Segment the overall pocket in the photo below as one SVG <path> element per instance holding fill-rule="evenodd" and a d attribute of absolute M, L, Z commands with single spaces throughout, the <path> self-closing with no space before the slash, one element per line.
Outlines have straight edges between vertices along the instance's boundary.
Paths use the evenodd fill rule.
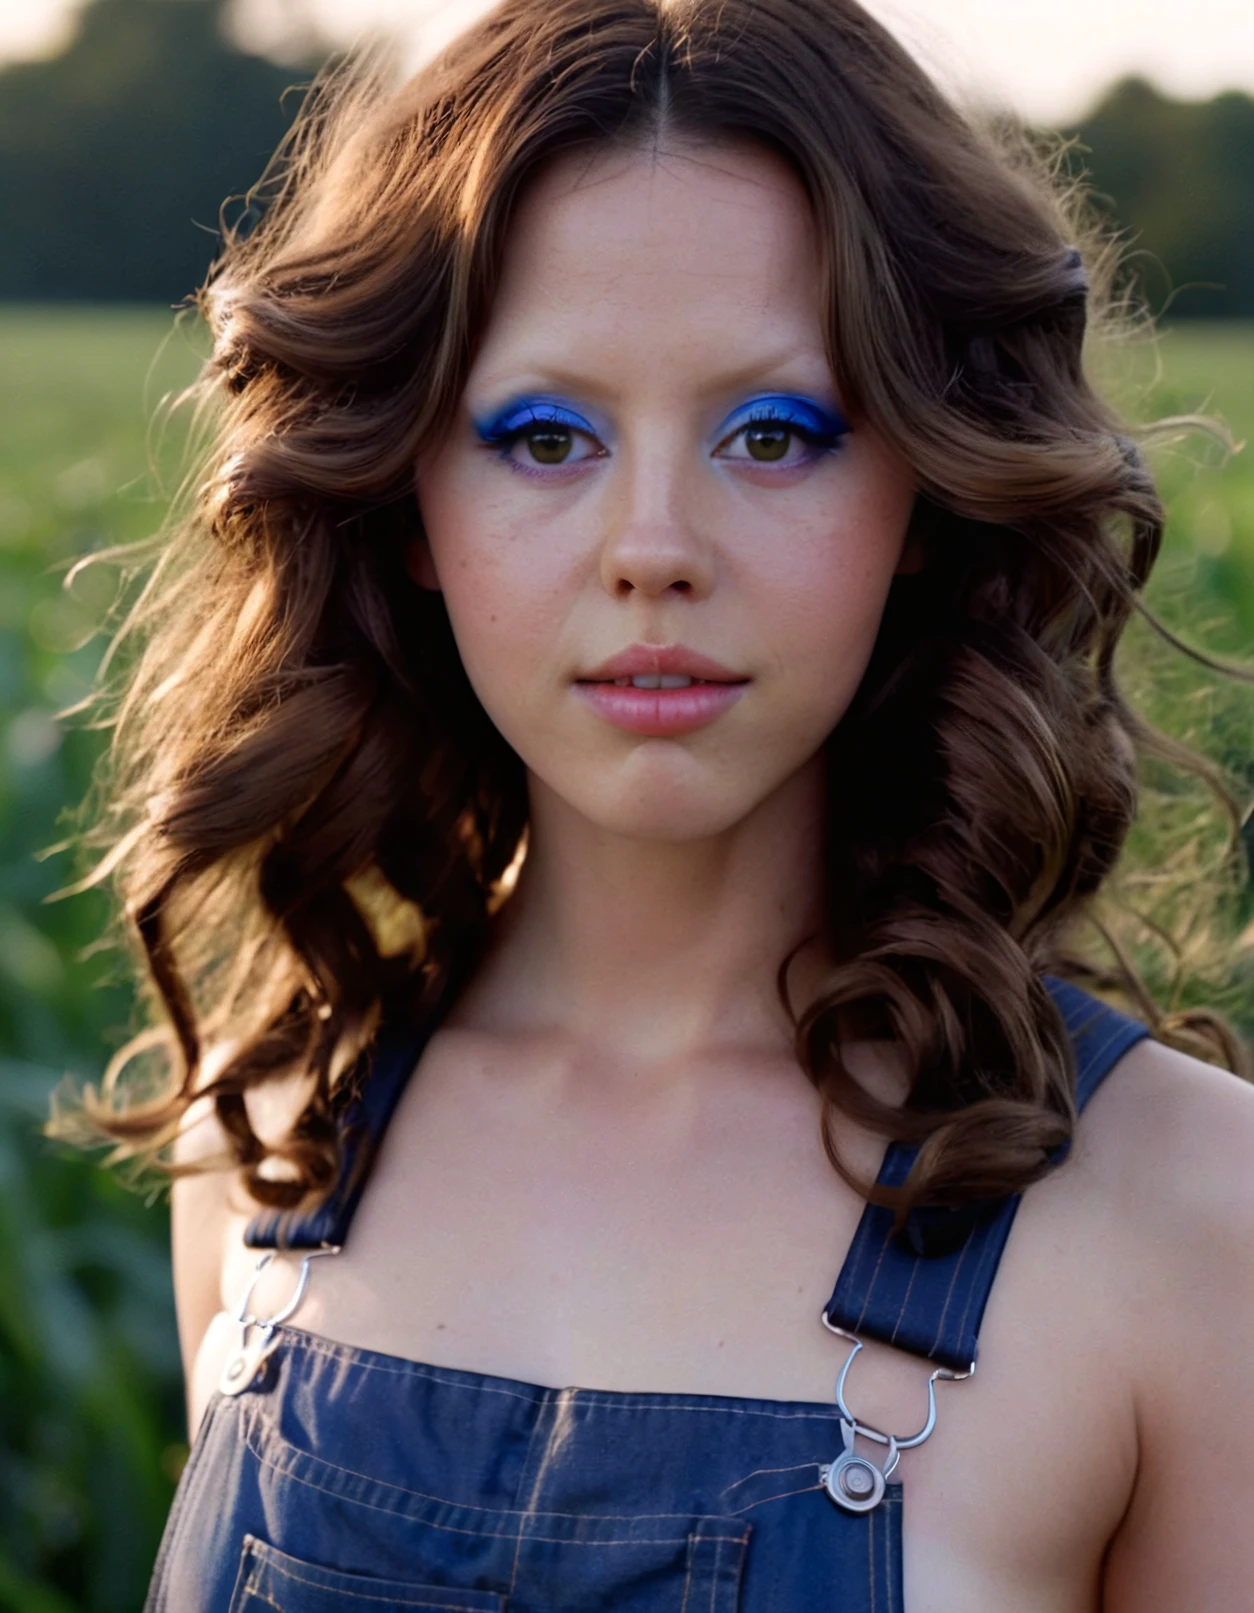
<path fill-rule="evenodd" d="M 292 1557 L 252 1535 L 246 1535 L 229 1613 L 344 1613 L 350 1609 L 360 1609 L 360 1613 L 408 1613 L 412 1610 L 434 1610 L 438 1613 L 504 1613 L 506 1600 L 496 1593 L 381 1579 L 317 1565 Z"/>

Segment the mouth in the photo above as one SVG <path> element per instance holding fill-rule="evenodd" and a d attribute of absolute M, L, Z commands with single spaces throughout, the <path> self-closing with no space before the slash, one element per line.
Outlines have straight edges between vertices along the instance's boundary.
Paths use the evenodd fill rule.
<path fill-rule="evenodd" d="M 599 683 L 655 690 L 685 688 L 697 684 L 739 685 L 749 680 L 710 657 L 681 645 L 653 645 L 638 643 L 628 647 L 577 679 L 581 683 Z"/>
<path fill-rule="evenodd" d="M 713 686 L 723 686 L 748 680 L 725 680 L 703 679 L 679 675 L 655 674 L 641 674 L 631 677 L 622 677 L 609 680 L 579 680 L 589 682 L 608 683 L 615 687 L 651 690 L 666 690 L 681 689 L 704 685 Z"/>
<path fill-rule="evenodd" d="M 708 726 L 740 699 L 751 680 L 686 647 L 636 644 L 603 663 L 592 672 L 575 680 L 575 689 L 601 718 L 618 728 L 644 737 L 673 738 Z"/>

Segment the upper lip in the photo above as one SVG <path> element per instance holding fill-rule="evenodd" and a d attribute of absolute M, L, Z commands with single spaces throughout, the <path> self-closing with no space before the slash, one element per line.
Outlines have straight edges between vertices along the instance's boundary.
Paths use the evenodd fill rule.
<path fill-rule="evenodd" d="M 637 643 L 629 646 L 581 677 L 578 681 L 610 681 L 642 675 L 660 675 L 683 676 L 707 682 L 738 683 L 748 680 L 720 663 L 682 645 L 654 645 Z"/>

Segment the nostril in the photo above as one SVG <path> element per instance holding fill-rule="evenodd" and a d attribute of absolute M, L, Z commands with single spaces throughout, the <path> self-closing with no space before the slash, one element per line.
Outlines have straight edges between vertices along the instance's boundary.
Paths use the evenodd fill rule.
<path fill-rule="evenodd" d="M 617 575 L 609 585 L 615 598 L 622 600 L 639 593 L 655 599 L 670 594 L 690 596 L 698 590 L 699 584 L 685 577 L 670 577 L 663 575 L 651 577 L 626 571 Z"/>

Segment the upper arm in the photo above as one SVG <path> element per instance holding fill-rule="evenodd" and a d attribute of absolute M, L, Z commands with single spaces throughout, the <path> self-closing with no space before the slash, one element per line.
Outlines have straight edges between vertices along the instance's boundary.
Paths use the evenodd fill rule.
<path fill-rule="evenodd" d="M 1145 1043 L 1128 1056 L 1136 1088 L 1131 1107 L 1144 1157 L 1125 1206 L 1140 1218 L 1141 1271 L 1130 1286 L 1138 1300 L 1128 1316 L 1126 1344 L 1135 1382 L 1139 1459 L 1132 1500 L 1108 1557 L 1105 1606 L 1108 1613 L 1173 1613 L 1181 1607 L 1205 1607 L 1209 1613 L 1243 1613 L 1254 1574 L 1254 1392 L 1254 1087 L 1156 1043 Z"/>
<path fill-rule="evenodd" d="M 212 1342 L 205 1338 L 216 1317 L 238 1304 L 238 1294 L 226 1295 L 225 1284 L 232 1254 L 238 1252 L 244 1228 L 258 1206 L 244 1186 L 241 1169 L 233 1164 L 229 1142 L 209 1098 L 201 1095 L 187 1109 L 172 1151 L 175 1162 L 217 1159 L 221 1165 L 175 1178 L 171 1191 L 171 1240 L 176 1313 L 186 1392 L 189 1434 L 193 1439 L 231 1339 L 238 1340 L 238 1326 L 232 1332 L 224 1316 Z M 309 1097 L 308 1073 L 300 1072 L 243 1093 L 252 1131 L 265 1147 L 275 1146 L 286 1137 Z M 201 1074 L 208 1080 L 226 1062 L 230 1050 L 221 1044 L 207 1053 Z"/>
<path fill-rule="evenodd" d="M 233 1169 L 208 1169 L 176 1178 L 171 1186 L 171 1250 L 178 1335 L 188 1402 L 188 1427 L 193 1437 L 198 1420 L 192 1398 L 195 1360 L 213 1317 L 223 1308 L 222 1282 L 227 1230 L 236 1211 L 231 1194 L 239 1173 Z M 173 1159 L 180 1163 L 206 1159 L 226 1152 L 227 1140 L 207 1099 L 197 1099 L 188 1110 L 173 1149 Z"/>

